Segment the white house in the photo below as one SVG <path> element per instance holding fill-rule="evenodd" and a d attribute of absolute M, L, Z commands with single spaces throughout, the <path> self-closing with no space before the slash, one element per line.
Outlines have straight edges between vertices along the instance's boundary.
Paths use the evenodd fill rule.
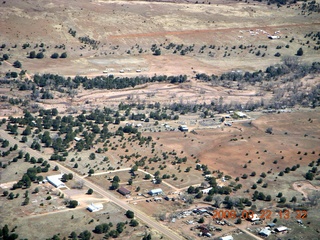
<path fill-rule="evenodd" d="M 46 177 L 48 181 L 48 182 L 52 184 L 53 186 L 57 188 L 62 188 L 67 186 L 60 180 L 62 178 L 62 174 L 58 175 L 48 176 Z"/>
<path fill-rule="evenodd" d="M 99 211 L 103 209 L 103 204 L 96 204 L 98 203 L 94 204 L 92 203 L 86 208 L 91 212 L 95 212 Z"/>

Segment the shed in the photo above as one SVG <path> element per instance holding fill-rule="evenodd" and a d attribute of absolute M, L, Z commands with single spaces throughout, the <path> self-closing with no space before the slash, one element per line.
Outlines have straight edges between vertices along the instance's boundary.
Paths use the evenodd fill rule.
<path fill-rule="evenodd" d="M 57 188 L 62 188 L 67 186 L 60 180 L 62 178 L 62 174 L 60 174 L 58 175 L 48 176 L 46 177 L 49 183 L 53 185 L 53 186 Z"/>
<path fill-rule="evenodd" d="M 156 188 L 158 189 L 153 189 L 148 192 L 150 194 L 148 195 L 155 196 L 163 194 L 163 192 L 161 188 Z"/>
<path fill-rule="evenodd" d="M 284 226 L 281 226 L 275 229 L 277 232 L 281 232 L 289 230 L 288 229 L 288 228 Z"/>
<path fill-rule="evenodd" d="M 187 125 L 180 125 L 178 129 L 181 131 L 186 132 L 188 132 L 188 128 Z"/>
<path fill-rule="evenodd" d="M 124 196 L 131 194 L 131 191 L 127 189 L 124 187 L 120 187 L 118 190 L 118 192 Z"/>
<path fill-rule="evenodd" d="M 99 211 L 103 209 L 103 204 L 95 204 L 91 203 L 87 208 L 90 212 L 95 212 Z"/>
<path fill-rule="evenodd" d="M 267 228 L 263 228 L 259 233 L 259 235 L 268 237 L 271 233 L 271 231 Z"/>

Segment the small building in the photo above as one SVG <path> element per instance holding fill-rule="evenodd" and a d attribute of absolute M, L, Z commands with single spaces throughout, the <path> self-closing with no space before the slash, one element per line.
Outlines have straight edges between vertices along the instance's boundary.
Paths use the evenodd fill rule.
<path fill-rule="evenodd" d="M 245 113 L 241 112 L 237 111 L 239 112 L 235 112 L 235 116 L 236 115 L 241 118 L 246 118 L 247 116 Z"/>
<path fill-rule="evenodd" d="M 211 187 L 201 190 L 203 194 L 208 194 L 209 192 L 212 188 L 213 187 Z"/>
<path fill-rule="evenodd" d="M 154 196 L 162 195 L 163 193 L 162 189 L 160 188 L 156 189 L 153 189 L 148 192 L 149 195 Z"/>
<path fill-rule="evenodd" d="M 268 223 L 267 226 L 271 228 L 276 226 L 276 224 L 274 223 Z"/>
<path fill-rule="evenodd" d="M 227 236 L 218 238 L 220 239 L 218 240 L 233 240 L 233 237 L 230 235 Z"/>
<path fill-rule="evenodd" d="M 154 201 L 161 201 L 162 199 L 162 197 L 156 197 L 155 196 Z"/>
<path fill-rule="evenodd" d="M 78 142 L 82 140 L 82 138 L 78 137 L 74 137 L 74 140 Z"/>
<path fill-rule="evenodd" d="M 202 182 L 200 187 L 205 188 L 209 188 L 210 186 L 209 182 L 205 181 L 203 182 Z"/>
<path fill-rule="evenodd" d="M 283 232 L 288 230 L 288 228 L 284 226 L 281 226 L 275 229 L 277 232 Z"/>
<path fill-rule="evenodd" d="M 253 222 L 257 221 L 261 220 L 260 219 L 257 214 L 253 214 L 251 218 L 251 215 L 249 216 L 249 220 Z"/>
<path fill-rule="evenodd" d="M 59 174 L 59 175 L 48 176 L 46 177 L 49 183 L 53 185 L 53 186 L 57 188 L 62 188 L 67 186 L 61 181 L 62 175 L 63 174 Z"/>
<path fill-rule="evenodd" d="M 183 132 L 188 132 L 188 128 L 187 125 L 180 125 L 178 129 Z"/>
<path fill-rule="evenodd" d="M 280 39 L 280 36 L 274 35 L 269 35 L 268 38 L 273 40 L 276 39 Z"/>
<path fill-rule="evenodd" d="M 259 235 L 267 237 L 271 234 L 271 232 L 269 228 L 263 228 L 259 233 Z"/>
<path fill-rule="evenodd" d="M 95 212 L 99 211 L 103 209 L 103 204 L 95 204 L 91 203 L 87 208 L 90 212 Z"/>
<path fill-rule="evenodd" d="M 124 196 L 126 196 L 132 193 L 131 192 L 131 191 L 123 187 L 120 187 L 118 190 L 118 192 Z"/>

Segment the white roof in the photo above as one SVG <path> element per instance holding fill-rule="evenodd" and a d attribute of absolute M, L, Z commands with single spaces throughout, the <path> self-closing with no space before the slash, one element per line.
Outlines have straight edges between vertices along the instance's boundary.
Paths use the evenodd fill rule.
<path fill-rule="evenodd" d="M 209 187 L 209 188 L 201 190 L 203 194 L 204 193 L 208 193 L 212 188 L 213 187 Z"/>
<path fill-rule="evenodd" d="M 279 226 L 281 227 L 276 228 L 276 231 L 282 232 L 280 231 L 286 231 L 288 228 L 284 226 Z"/>
<path fill-rule="evenodd" d="M 66 187 L 66 186 L 60 179 L 62 178 L 62 174 L 58 175 L 48 176 L 46 177 L 49 182 L 57 188 Z"/>
<path fill-rule="evenodd" d="M 161 188 L 156 188 L 158 189 L 153 189 L 149 191 L 152 193 L 159 193 L 163 192 Z"/>
<path fill-rule="evenodd" d="M 271 232 L 268 228 L 264 228 L 258 233 L 261 235 L 269 236 L 271 233 Z"/>
<path fill-rule="evenodd" d="M 233 237 L 230 235 L 227 236 L 218 238 L 220 239 L 218 240 L 233 240 Z"/>
<path fill-rule="evenodd" d="M 253 214 L 252 219 L 251 217 L 251 221 L 255 221 L 260 220 L 260 219 L 257 214 Z"/>
<path fill-rule="evenodd" d="M 103 209 L 103 204 L 97 203 L 95 204 L 91 203 L 87 208 L 89 211 L 94 212 L 98 211 Z"/>

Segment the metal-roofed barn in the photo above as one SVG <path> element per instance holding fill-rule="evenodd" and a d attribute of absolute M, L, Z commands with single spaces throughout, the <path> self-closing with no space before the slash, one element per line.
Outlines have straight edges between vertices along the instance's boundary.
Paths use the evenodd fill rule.
<path fill-rule="evenodd" d="M 156 188 L 158 189 L 153 189 L 148 192 L 149 195 L 153 196 L 162 195 L 163 193 L 162 189 L 160 188 Z"/>
<path fill-rule="evenodd" d="M 131 194 L 131 191 L 127 189 L 124 187 L 120 187 L 118 190 L 118 192 L 124 196 Z"/>

